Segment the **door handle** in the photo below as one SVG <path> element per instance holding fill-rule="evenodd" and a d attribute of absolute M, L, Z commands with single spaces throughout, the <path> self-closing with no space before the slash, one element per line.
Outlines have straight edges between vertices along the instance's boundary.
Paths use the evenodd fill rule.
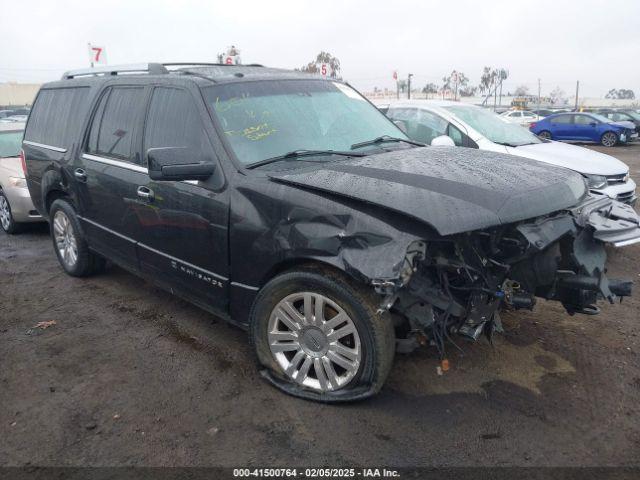
<path fill-rule="evenodd" d="M 82 182 L 86 182 L 87 178 L 86 172 L 81 168 L 77 168 L 74 172 L 74 176 L 80 181 Z"/>
<path fill-rule="evenodd" d="M 154 197 L 154 193 L 152 190 L 145 186 L 139 186 L 137 189 L 137 193 L 138 197 L 151 201 L 152 201 Z"/>

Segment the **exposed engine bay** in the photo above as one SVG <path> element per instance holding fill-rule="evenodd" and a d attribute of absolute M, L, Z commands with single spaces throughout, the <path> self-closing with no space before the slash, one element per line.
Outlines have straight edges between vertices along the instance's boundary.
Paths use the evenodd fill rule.
<path fill-rule="evenodd" d="M 606 258 L 605 243 L 621 246 L 640 242 L 639 217 L 632 208 L 604 197 L 588 197 L 586 201 L 575 208 L 534 219 L 472 232 L 415 242 L 409 247 L 400 277 L 396 282 L 374 281 L 375 289 L 385 297 L 381 308 L 388 309 L 395 318 L 399 351 L 409 352 L 426 341 L 436 346 L 443 357 L 447 341 L 455 345 L 453 335 L 476 341 L 482 333 L 490 338 L 495 331 L 501 331 L 499 312 L 503 310 L 534 309 L 536 297 L 561 302 L 569 315 L 579 313 L 593 315 L 599 312 L 597 302 L 603 299 L 613 303 L 616 299 L 631 295 L 632 281 L 606 277 Z"/>

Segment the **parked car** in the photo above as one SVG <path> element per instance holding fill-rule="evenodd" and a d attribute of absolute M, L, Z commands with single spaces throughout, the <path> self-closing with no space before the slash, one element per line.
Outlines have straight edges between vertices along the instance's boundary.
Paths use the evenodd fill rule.
<path fill-rule="evenodd" d="M 552 111 L 554 110 L 546 109 L 536 109 L 538 110 L 533 110 L 532 112 L 537 115 L 541 118 L 551 115 L 556 112 Z"/>
<path fill-rule="evenodd" d="M 530 126 L 530 130 L 541 138 L 546 139 L 575 141 L 600 143 L 604 146 L 611 147 L 638 138 L 638 135 L 630 125 L 612 121 L 607 118 L 595 113 L 565 113 L 550 116 L 536 122 Z"/>
<path fill-rule="evenodd" d="M 634 128 L 636 133 L 640 133 L 640 115 L 636 114 L 634 115 L 630 112 L 623 111 L 617 110 L 600 110 L 598 113 L 612 121 L 620 123 L 621 122 L 627 122 L 629 128 Z"/>
<path fill-rule="evenodd" d="M 538 115 L 530 111 L 520 110 L 510 110 L 499 115 L 508 122 L 528 127 L 531 123 L 543 118 Z"/>
<path fill-rule="evenodd" d="M 3 119 L 10 116 L 14 115 L 14 110 L 0 110 L 0 119 Z"/>
<path fill-rule="evenodd" d="M 635 193 L 636 185 L 629 175 L 629 167 L 612 156 L 581 147 L 539 138 L 525 128 L 504 121 L 503 118 L 483 108 L 458 102 L 428 100 L 414 100 L 393 104 L 386 113 L 393 121 L 398 122 L 412 139 L 430 145 L 435 139 L 444 135 L 450 137 L 453 145 L 511 154 L 571 169 L 582 174 L 587 180 L 592 192 L 605 195 L 626 203 L 635 204 L 637 198 Z"/>
<path fill-rule="evenodd" d="M 27 120 L 28 116 L 26 115 L 11 115 L 1 119 L 3 123 L 4 122 L 7 123 L 7 122 L 16 123 L 25 123 Z"/>
<path fill-rule="evenodd" d="M 7 233 L 11 234 L 19 232 L 24 223 L 43 221 L 43 219 L 34 207 L 28 190 L 20 156 L 25 123 L 10 123 L 8 124 L 0 124 L 0 227 Z"/>
<path fill-rule="evenodd" d="M 591 196 L 582 176 L 569 170 L 504 154 L 468 149 L 430 148 L 408 139 L 395 125 L 355 90 L 341 81 L 298 72 L 251 66 L 171 66 L 153 64 L 124 67 L 100 67 L 66 73 L 61 81 L 45 84 L 36 97 L 23 142 L 28 184 L 38 210 L 50 221 L 54 250 L 65 272 L 82 277 L 102 270 L 106 258 L 209 311 L 247 328 L 263 377 L 287 393 L 322 402 L 362 399 L 379 391 L 390 370 L 396 348 L 409 352 L 427 338 L 444 354 L 446 339 L 457 334 L 472 340 L 499 328 L 499 308 L 532 308 L 537 296 L 560 302 L 569 313 L 597 313 L 597 299 L 631 295 L 631 282 L 605 277 L 606 243 L 621 246 L 640 241 L 640 219 L 632 208 L 603 196 Z"/>

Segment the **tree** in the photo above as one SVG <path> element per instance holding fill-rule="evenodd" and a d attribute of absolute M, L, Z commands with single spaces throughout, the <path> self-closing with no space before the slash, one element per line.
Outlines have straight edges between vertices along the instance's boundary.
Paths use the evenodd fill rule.
<path fill-rule="evenodd" d="M 461 89 L 459 93 L 461 97 L 470 97 L 475 96 L 478 89 L 478 87 L 466 86 Z"/>
<path fill-rule="evenodd" d="M 631 99 L 631 100 L 635 99 L 635 94 L 633 90 L 627 89 L 611 89 L 605 96 L 605 98 L 610 99 Z"/>
<path fill-rule="evenodd" d="M 460 92 L 468 86 L 469 79 L 464 73 L 453 70 L 450 75 L 442 78 L 443 84 L 443 90 L 452 90 L 454 93 L 454 99 L 457 99 L 458 94 L 459 90 Z"/>
<path fill-rule="evenodd" d="M 502 68 L 498 69 L 486 66 L 484 66 L 480 81 L 479 87 L 480 93 L 488 93 L 492 91 L 494 87 L 508 78 L 508 71 Z"/>
<path fill-rule="evenodd" d="M 438 91 L 438 86 L 434 83 L 428 83 L 424 87 L 423 86 L 422 93 L 429 94 L 436 94 Z"/>
<path fill-rule="evenodd" d="M 567 104 L 568 100 L 566 98 L 565 93 L 558 85 L 549 95 L 551 102 L 552 105 L 563 105 Z"/>
<path fill-rule="evenodd" d="M 523 85 L 517 87 L 514 93 L 515 96 L 524 96 L 528 94 L 529 90 L 529 89 L 527 86 Z"/>
<path fill-rule="evenodd" d="M 328 52 L 321 51 L 316 57 L 316 59 L 301 68 L 301 71 L 312 73 L 321 73 L 320 70 L 322 64 L 327 64 L 330 71 L 326 73 L 332 78 L 339 78 L 340 70 L 341 68 L 339 59 L 335 57 Z"/>

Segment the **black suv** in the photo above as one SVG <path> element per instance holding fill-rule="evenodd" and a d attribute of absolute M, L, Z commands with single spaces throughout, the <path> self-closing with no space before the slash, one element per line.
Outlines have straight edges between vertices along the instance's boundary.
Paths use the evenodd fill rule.
<path fill-rule="evenodd" d="M 109 260 L 248 330 L 264 377 L 288 393 L 323 401 L 354 400 L 378 392 L 386 378 L 396 349 L 409 351 L 426 340 L 441 353 L 453 335 L 474 339 L 500 329 L 499 309 L 533 308 L 536 296 L 561 302 L 569 313 L 597 313 L 596 300 L 630 294 L 631 283 L 605 277 L 605 241 L 619 246 L 640 241 L 639 218 L 631 208 L 604 197 L 591 197 L 583 179 L 578 173 L 516 157 L 463 148 L 426 147 L 411 141 L 368 101 L 346 83 L 297 72 L 249 66 L 150 64 L 137 66 L 69 72 L 59 81 L 44 85 L 37 96 L 26 129 L 23 154 L 30 193 L 39 212 L 49 220 L 55 251 L 62 266 L 69 275 L 84 276 L 100 271 Z"/>

